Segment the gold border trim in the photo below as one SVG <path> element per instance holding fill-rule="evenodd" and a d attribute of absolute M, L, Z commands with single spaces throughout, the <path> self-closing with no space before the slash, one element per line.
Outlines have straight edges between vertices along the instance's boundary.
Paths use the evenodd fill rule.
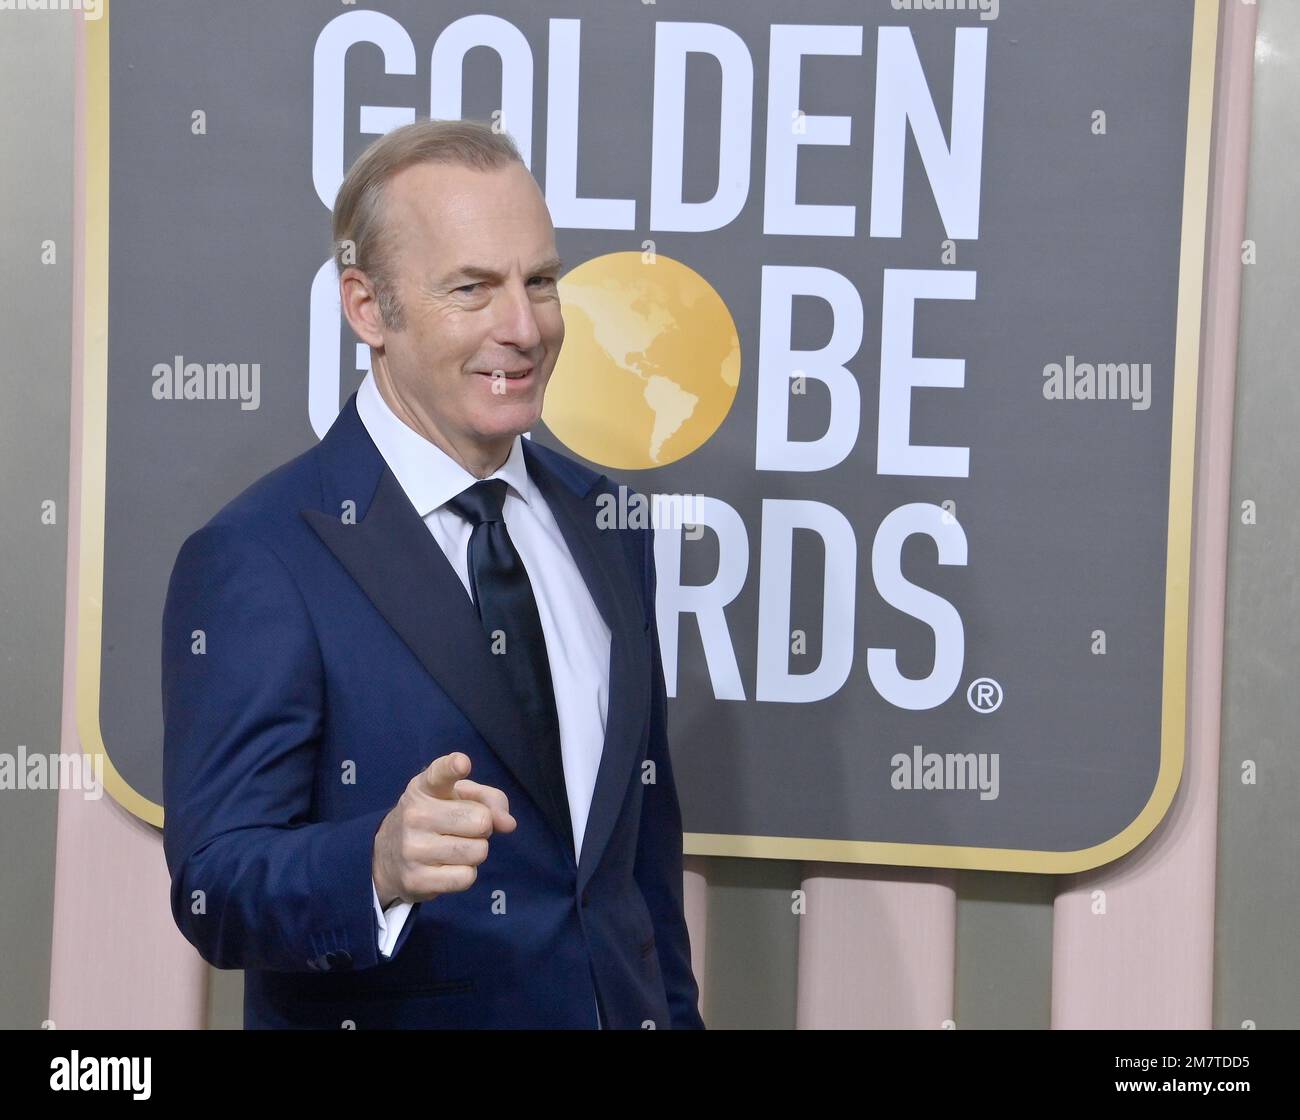
<path fill-rule="evenodd" d="M 1211 135 L 1219 13 L 1218 0 L 1194 0 L 1178 294 L 1168 527 L 1160 769 L 1151 795 L 1140 814 L 1114 838 L 1088 848 L 1065 852 L 749 835 L 685 833 L 685 854 L 1067 874 L 1103 865 L 1131 851 L 1154 830 L 1171 805 L 1182 774 L 1186 737 L 1187 647 L 1197 395 Z M 101 19 L 86 22 L 86 259 L 85 284 L 81 557 L 79 591 L 77 718 L 83 749 L 103 757 L 106 789 L 119 804 L 143 820 L 161 828 L 164 809 L 131 787 L 108 759 L 99 722 L 105 508 L 109 198 L 109 0 L 104 0 Z"/>
<path fill-rule="evenodd" d="M 115 768 L 104 745 L 99 718 L 101 675 L 103 572 L 104 566 L 107 390 L 107 321 L 108 295 L 110 84 L 109 77 L 109 1 L 103 0 L 100 19 L 84 21 L 86 75 L 84 100 L 78 108 L 83 115 L 85 144 L 85 246 L 82 395 L 83 399 L 80 547 L 78 599 L 76 713 L 83 752 L 102 759 L 105 788 L 115 801 L 139 818 L 160 828 L 163 822 L 163 808 L 133 788 Z"/>

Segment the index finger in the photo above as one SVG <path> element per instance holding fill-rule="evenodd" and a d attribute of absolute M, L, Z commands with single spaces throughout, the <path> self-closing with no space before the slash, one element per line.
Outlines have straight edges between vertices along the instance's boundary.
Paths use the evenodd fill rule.
<path fill-rule="evenodd" d="M 459 799 L 454 789 L 456 782 L 470 772 L 471 762 L 467 755 L 460 752 L 454 752 L 435 759 L 421 774 L 420 789 L 430 796 L 442 799 Z"/>

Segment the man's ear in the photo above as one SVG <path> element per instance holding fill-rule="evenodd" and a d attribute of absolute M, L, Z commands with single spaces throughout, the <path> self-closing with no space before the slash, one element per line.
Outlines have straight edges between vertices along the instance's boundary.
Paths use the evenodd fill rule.
<path fill-rule="evenodd" d="M 383 348 L 385 327 L 372 281 L 366 273 L 353 265 L 343 269 L 339 279 L 341 308 L 353 331 L 362 342 L 377 348 Z"/>

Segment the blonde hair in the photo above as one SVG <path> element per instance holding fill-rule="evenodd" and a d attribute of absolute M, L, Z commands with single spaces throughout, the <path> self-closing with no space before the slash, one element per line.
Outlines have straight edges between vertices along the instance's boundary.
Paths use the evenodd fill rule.
<path fill-rule="evenodd" d="M 485 171 L 499 169 L 513 162 L 524 163 L 509 133 L 496 131 L 494 125 L 484 121 L 424 119 L 394 129 L 372 142 L 348 170 L 335 199 L 332 224 L 335 261 L 340 273 L 347 267 L 357 267 L 372 280 L 383 322 L 396 331 L 404 327 L 404 314 L 394 286 L 394 262 L 398 246 L 384 219 L 384 187 L 393 176 L 410 166 L 425 163 L 453 164 Z"/>

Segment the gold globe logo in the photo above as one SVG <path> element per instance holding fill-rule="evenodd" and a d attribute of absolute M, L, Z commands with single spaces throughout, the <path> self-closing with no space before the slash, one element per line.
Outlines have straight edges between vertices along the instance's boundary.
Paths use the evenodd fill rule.
<path fill-rule="evenodd" d="M 675 259 L 629 251 L 600 256 L 573 268 L 559 283 L 567 334 L 546 392 L 542 420 L 565 446 L 588 460 L 613 469 L 648 469 L 678 461 L 703 445 L 719 428 L 734 402 L 741 366 L 740 344 L 735 324 L 723 299 L 698 273 Z"/>

